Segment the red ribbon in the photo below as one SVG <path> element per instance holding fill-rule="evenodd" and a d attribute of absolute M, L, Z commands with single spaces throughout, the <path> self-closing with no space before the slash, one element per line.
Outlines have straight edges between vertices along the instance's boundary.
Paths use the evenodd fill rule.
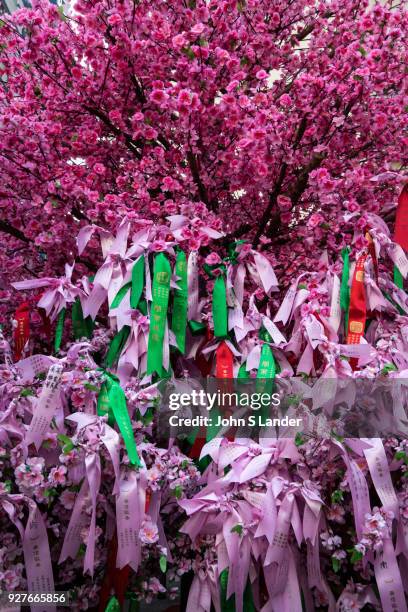
<path fill-rule="evenodd" d="M 228 393 L 233 392 L 233 385 L 232 381 L 233 377 L 233 355 L 227 344 L 222 340 L 216 351 L 216 377 L 220 379 L 225 379 L 225 382 L 219 387 L 223 392 Z M 226 438 L 232 442 L 234 439 L 234 430 L 237 428 L 231 428 L 227 433 Z M 224 412 L 223 416 L 227 417 L 232 414 L 232 410 L 226 409 Z"/>
<path fill-rule="evenodd" d="M 405 251 L 408 251 L 408 184 L 406 184 L 402 190 L 398 199 L 398 204 L 396 212 L 395 228 L 394 241 L 400 245 Z"/>
<path fill-rule="evenodd" d="M 378 267 L 378 262 L 375 247 L 374 242 L 369 232 L 369 228 L 367 228 L 366 231 L 366 238 L 368 242 L 368 250 L 373 262 L 375 277 L 377 283 L 378 285 L 378 276 L 379 272 Z"/>
<path fill-rule="evenodd" d="M 366 252 L 358 260 L 355 267 L 351 290 L 350 301 L 348 331 L 347 344 L 359 344 L 364 333 L 367 313 L 364 280 L 364 265 L 368 255 Z M 357 367 L 358 359 L 352 357 L 350 364 L 354 371 Z"/>
<path fill-rule="evenodd" d="M 130 566 L 127 565 L 121 569 L 116 568 L 116 562 L 118 546 L 116 532 L 108 545 L 108 554 L 107 558 L 106 571 L 101 588 L 98 608 L 99 612 L 104 612 L 113 591 L 122 607 L 124 606 L 125 595 L 129 579 Z"/>
<path fill-rule="evenodd" d="M 196 355 L 195 362 L 201 373 L 204 378 L 209 375 L 211 371 L 212 365 L 213 360 L 211 355 L 207 361 L 202 351 L 205 346 L 213 337 L 212 329 L 211 331 L 207 325 L 205 336 L 203 340 L 200 344 L 197 350 Z"/>
<path fill-rule="evenodd" d="M 227 344 L 223 340 L 217 348 L 216 353 L 216 377 L 222 379 L 233 379 L 233 357 L 232 353 Z"/>
<path fill-rule="evenodd" d="M 14 360 L 16 361 L 20 360 L 25 346 L 30 337 L 30 307 L 28 302 L 24 302 L 16 310 L 14 317 L 17 323 L 14 333 Z"/>

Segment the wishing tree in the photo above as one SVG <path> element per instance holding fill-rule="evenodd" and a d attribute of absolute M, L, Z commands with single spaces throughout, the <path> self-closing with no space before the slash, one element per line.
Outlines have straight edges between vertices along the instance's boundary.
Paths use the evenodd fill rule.
<path fill-rule="evenodd" d="M 406 159 L 406 57 L 407 13 L 401 3 L 202 0 L 183 2 L 80 0 L 67 11 L 43 0 L 0 19 L 0 107 L 1 355 L 0 472 L 0 589 L 5 591 L 70 592 L 73 609 L 119 609 L 126 599 L 132 608 L 163 593 L 181 598 L 188 611 L 380 610 L 406 612 L 408 585 L 408 457 L 405 374 L 408 370 L 408 297 L 403 288 L 408 271 Z M 387 436 L 347 438 L 325 429 L 325 435 L 272 436 L 257 440 L 197 434 L 187 441 L 159 440 L 155 428 L 163 380 L 190 388 L 199 376 L 230 380 L 255 378 L 284 390 L 296 379 L 314 378 L 305 402 L 294 394 L 291 409 L 331 424 L 337 396 L 344 403 L 345 386 L 366 380 L 387 390 L 390 406 L 361 397 L 360 419 L 387 423 Z M 333 401 L 325 401 L 322 387 L 329 380 Z M 45 610 L 37 598 L 31 608 Z"/>

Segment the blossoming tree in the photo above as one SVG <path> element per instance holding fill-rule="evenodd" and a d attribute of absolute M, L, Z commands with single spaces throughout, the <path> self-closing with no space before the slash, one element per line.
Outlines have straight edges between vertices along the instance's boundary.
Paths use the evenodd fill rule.
<path fill-rule="evenodd" d="M 175 577 L 185 576 L 189 610 L 295 610 L 320 608 L 406 610 L 404 575 L 408 570 L 407 443 L 397 435 L 406 433 L 404 372 L 408 369 L 406 224 L 406 80 L 404 70 L 407 12 L 400 3 L 225 0 L 91 2 L 79 0 L 68 12 L 42 0 L 1 20 L 0 158 L 1 322 L 10 340 L 2 339 L 0 442 L 3 482 L 0 494 L 1 521 L 4 527 L 1 587 L 32 591 L 40 579 L 50 592 L 71 589 L 76 606 L 118 606 L 126 598 L 152 600 Z M 196 374 L 228 379 L 257 377 L 284 387 L 295 373 L 318 378 L 306 402 L 294 401 L 313 421 L 316 408 L 332 418 L 334 404 L 323 399 L 322 384 L 331 381 L 344 404 L 343 382 L 373 378 L 392 395 L 392 415 L 362 399 L 365 409 L 390 426 L 388 438 L 346 439 L 339 435 L 282 437 L 262 441 L 194 436 L 189 443 L 160 445 L 154 427 L 160 379 L 182 380 L 186 386 Z"/>

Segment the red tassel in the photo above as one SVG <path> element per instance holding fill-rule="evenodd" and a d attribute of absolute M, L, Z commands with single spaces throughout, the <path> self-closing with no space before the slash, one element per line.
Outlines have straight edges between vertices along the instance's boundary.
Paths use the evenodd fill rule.
<path fill-rule="evenodd" d="M 16 310 L 14 317 L 17 323 L 14 333 L 14 360 L 16 361 L 20 360 L 25 346 L 30 337 L 30 308 L 28 302 L 24 302 Z"/>

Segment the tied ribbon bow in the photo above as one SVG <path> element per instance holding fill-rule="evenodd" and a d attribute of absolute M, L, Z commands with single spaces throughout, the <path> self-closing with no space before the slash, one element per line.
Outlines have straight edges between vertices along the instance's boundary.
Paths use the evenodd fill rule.
<path fill-rule="evenodd" d="M 100 416 L 108 415 L 108 423 L 111 425 L 116 422 L 122 435 L 130 462 L 133 466 L 140 467 L 141 463 L 140 458 L 138 454 L 131 422 L 127 408 L 125 394 L 119 383 L 119 379 L 112 373 L 102 370 L 104 372 L 105 380 L 101 387 L 97 404 L 97 414 Z"/>
<path fill-rule="evenodd" d="M 118 307 L 129 290 L 130 288 L 130 307 L 133 309 L 138 308 L 142 296 L 144 285 L 145 264 L 143 254 L 137 260 L 133 266 L 131 280 L 127 283 L 119 290 L 112 302 L 110 308 L 114 309 Z"/>
<path fill-rule="evenodd" d="M 54 321 L 62 310 L 67 307 L 67 303 L 73 303 L 79 297 L 83 296 L 84 292 L 79 288 L 74 285 L 71 281 L 74 264 L 70 267 L 67 263 L 65 266 L 65 276 L 58 278 L 51 278 L 49 277 L 16 282 L 11 284 L 15 289 L 24 291 L 44 287 L 48 288 L 43 294 L 38 302 L 37 306 L 44 309 L 51 321 Z"/>

